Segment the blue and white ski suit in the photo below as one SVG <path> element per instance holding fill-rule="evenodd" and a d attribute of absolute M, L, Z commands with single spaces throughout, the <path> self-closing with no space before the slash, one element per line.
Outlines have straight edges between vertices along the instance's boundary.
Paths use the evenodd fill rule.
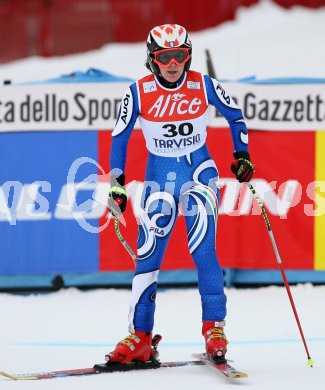
<path fill-rule="evenodd" d="M 248 151 L 248 135 L 242 112 L 218 81 L 195 71 L 187 71 L 179 81 L 176 88 L 170 89 L 164 87 L 154 75 L 149 75 L 132 84 L 126 91 L 122 99 L 120 112 L 114 131 L 110 159 L 111 172 L 123 173 L 125 169 L 128 141 L 138 117 L 149 153 L 146 170 L 145 185 L 142 198 L 139 231 L 137 246 L 138 252 L 138 259 L 132 285 L 132 295 L 129 316 L 129 327 L 131 331 L 136 330 L 149 332 L 153 330 L 157 280 L 163 257 L 177 217 L 180 212 L 185 216 L 189 249 L 198 271 L 198 283 L 202 306 L 202 321 L 224 320 L 226 313 L 226 296 L 224 292 L 223 273 L 216 255 L 216 228 L 219 191 L 217 184 L 218 178 L 218 170 L 208 151 L 206 143 L 206 123 L 209 105 L 214 106 L 228 121 L 235 151 Z"/>

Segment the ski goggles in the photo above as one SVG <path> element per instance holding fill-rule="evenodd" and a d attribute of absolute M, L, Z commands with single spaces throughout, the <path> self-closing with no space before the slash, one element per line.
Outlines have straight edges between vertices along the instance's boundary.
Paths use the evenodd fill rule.
<path fill-rule="evenodd" d="M 160 66 L 164 67 L 168 66 L 173 62 L 180 66 L 185 64 L 188 60 L 190 57 L 189 49 L 185 48 L 176 48 L 174 49 L 164 49 L 153 53 L 154 55 L 154 61 Z"/>

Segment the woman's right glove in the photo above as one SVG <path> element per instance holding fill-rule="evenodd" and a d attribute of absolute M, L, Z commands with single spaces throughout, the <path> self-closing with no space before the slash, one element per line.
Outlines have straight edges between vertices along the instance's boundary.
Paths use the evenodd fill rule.
<path fill-rule="evenodd" d="M 251 163 L 249 153 L 247 152 L 235 152 L 234 154 L 235 160 L 232 162 L 231 167 L 231 171 L 235 174 L 236 178 L 240 183 L 245 182 L 249 182 L 251 179 L 253 175 L 254 171 L 254 165 Z"/>
<path fill-rule="evenodd" d="M 113 215 L 117 216 L 124 212 L 126 208 L 127 202 L 127 195 L 125 187 L 125 175 L 123 174 L 117 177 L 115 176 L 111 177 L 111 187 L 109 191 L 108 198 L 108 208 Z"/>

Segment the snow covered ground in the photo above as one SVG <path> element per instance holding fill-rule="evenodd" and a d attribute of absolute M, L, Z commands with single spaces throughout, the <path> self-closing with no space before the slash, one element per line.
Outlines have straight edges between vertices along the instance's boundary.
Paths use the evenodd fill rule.
<path fill-rule="evenodd" d="M 291 387 L 296 390 L 323 390 L 325 381 L 325 317 L 324 306 L 325 286 L 300 285 L 291 288 L 311 355 L 315 362 L 315 368 L 309 368 L 298 330 L 285 289 L 281 287 L 271 287 L 256 289 L 227 289 L 228 300 L 227 333 L 229 340 L 229 357 L 235 361 L 236 367 L 247 372 L 250 376 L 244 379 L 228 381 L 207 367 L 199 366 L 176 368 L 163 368 L 159 370 L 137 372 L 106 374 L 96 376 L 68 378 L 26 382 L 15 382 L 0 378 L 0 388 L 5 390 L 30 389 L 82 390 L 133 389 L 145 390 L 160 389 L 192 390 L 213 388 L 224 389 L 243 387 L 254 390 L 287 390 Z M 103 361 L 104 355 L 113 348 L 115 343 L 127 335 L 127 319 L 130 290 L 101 289 L 83 292 L 76 289 L 68 289 L 55 293 L 23 296 L 0 294 L 1 325 L 0 340 L 0 370 L 14 373 L 88 367 Z M 200 333 L 201 323 L 200 299 L 197 290 L 193 289 L 171 289 L 160 291 L 157 297 L 155 332 L 163 335 L 160 350 L 161 361 L 192 359 L 190 354 L 203 351 L 203 339 Z"/>
<path fill-rule="evenodd" d="M 261 0 L 258 5 L 248 8 L 242 8 L 238 11 L 236 20 L 225 23 L 220 26 L 191 34 L 193 46 L 193 56 L 192 69 L 206 73 L 205 49 L 210 49 L 211 54 L 219 79 L 236 79 L 253 75 L 259 78 L 280 77 L 325 77 L 324 65 L 325 53 L 325 45 L 324 41 L 325 31 L 325 7 L 315 10 L 298 7 L 286 10 L 274 4 L 269 0 Z M 109 44 L 98 50 L 77 55 L 53 58 L 43 58 L 35 57 L 22 60 L 0 66 L 0 81 L 7 79 L 17 82 L 40 80 L 57 77 L 77 70 L 85 71 L 91 68 L 97 68 L 116 75 L 138 78 L 147 74 L 144 64 L 146 35 L 142 42 L 134 44 Z"/>

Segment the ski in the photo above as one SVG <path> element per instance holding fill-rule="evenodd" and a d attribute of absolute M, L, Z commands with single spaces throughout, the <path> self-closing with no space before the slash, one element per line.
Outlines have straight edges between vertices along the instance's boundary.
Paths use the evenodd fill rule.
<path fill-rule="evenodd" d="M 219 361 L 219 362 L 214 360 L 206 355 L 207 354 L 192 354 L 192 357 L 212 367 L 217 370 L 225 376 L 225 377 L 233 379 L 248 377 L 246 373 L 239 371 L 234 367 L 229 364 L 229 363 L 230 362 L 225 359 Z"/>
<path fill-rule="evenodd" d="M 189 361 L 181 361 L 161 362 L 155 359 L 155 361 L 122 363 L 95 364 L 94 367 L 77 369 L 53 371 L 47 372 L 19 374 L 11 374 L 4 372 L 0 372 L 0 376 L 2 376 L 12 380 L 35 380 L 59 378 L 65 377 L 80 376 L 107 373 L 119 372 L 150 369 L 180 367 L 198 365 L 206 365 L 203 361 L 199 360 Z"/>
<path fill-rule="evenodd" d="M 246 373 L 239 371 L 228 363 L 230 361 L 224 361 L 216 362 L 211 359 L 205 354 L 193 354 L 192 357 L 198 360 L 162 362 L 156 360 L 144 362 L 140 362 L 101 364 L 95 364 L 93 367 L 67 370 L 62 370 L 45 372 L 41 372 L 18 374 L 11 374 L 4 372 L 0 372 L 0 376 L 13 380 L 37 380 L 89 375 L 98 374 L 139 370 L 163 368 L 168 368 L 201 365 L 208 365 L 216 369 L 226 377 L 229 378 L 241 378 L 249 376 Z"/>

